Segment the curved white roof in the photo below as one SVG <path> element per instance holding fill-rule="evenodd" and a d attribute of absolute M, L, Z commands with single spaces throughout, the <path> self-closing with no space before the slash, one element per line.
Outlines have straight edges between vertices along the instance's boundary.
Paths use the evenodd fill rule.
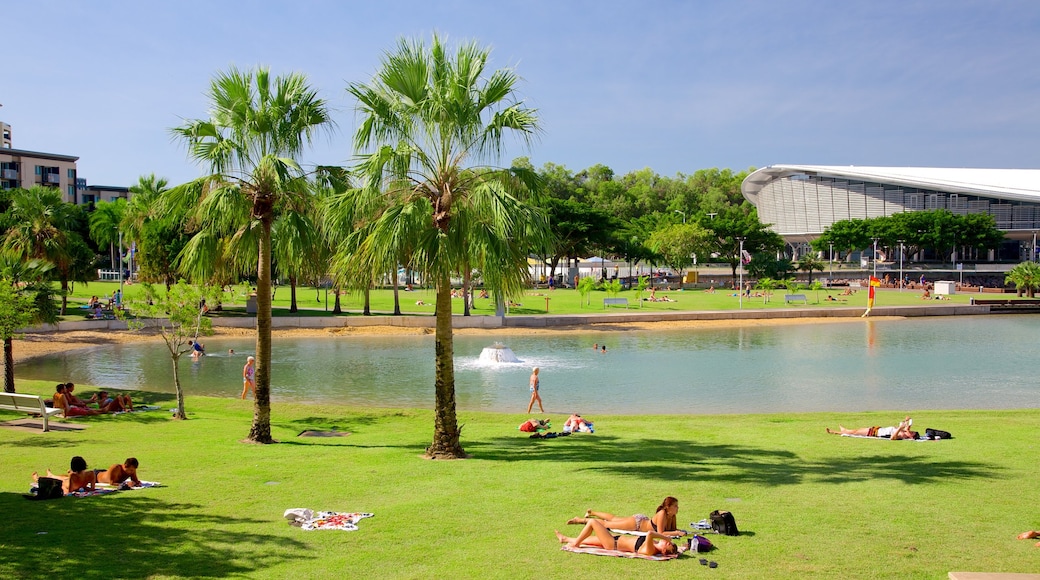
<path fill-rule="evenodd" d="M 1040 170 L 1024 169 L 931 168 L 909 167 L 818 166 L 810 165 L 773 165 L 758 170 L 749 175 L 742 184 L 742 194 L 753 203 L 761 189 L 772 180 L 796 174 L 819 175 L 936 190 L 953 193 L 959 193 L 1003 199 L 1040 203 Z"/>

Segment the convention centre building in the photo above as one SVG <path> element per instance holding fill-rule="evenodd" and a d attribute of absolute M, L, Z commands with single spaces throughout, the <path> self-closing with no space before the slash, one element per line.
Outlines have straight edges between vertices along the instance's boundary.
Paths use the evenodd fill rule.
<path fill-rule="evenodd" d="M 991 259 L 1027 259 L 1036 252 L 1036 236 L 1040 228 L 1040 170 L 946 168 L 773 165 L 752 172 L 742 183 L 742 193 L 757 209 L 760 220 L 782 236 L 798 254 L 835 221 L 889 216 L 900 212 L 946 209 L 955 214 L 991 214 L 1010 243 Z M 1021 256 L 1008 255 L 1017 251 Z"/>

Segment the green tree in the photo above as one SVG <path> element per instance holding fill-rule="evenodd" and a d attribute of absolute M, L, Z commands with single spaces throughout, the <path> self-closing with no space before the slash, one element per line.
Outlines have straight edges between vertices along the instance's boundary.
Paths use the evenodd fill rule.
<path fill-rule="evenodd" d="M 58 189 L 38 186 L 28 190 L 13 190 L 11 205 L 8 212 L 12 222 L 3 239 L 3 249 L 10 257 L 27 261 L 35 259 L 51 263 L 54 267 L 52 274 L 59 280 L 61 291 L 61 315 L 65 314 L 70 281 L 85 281 L 94 256 L 80 235 L 82 211 L 71 204 L 64 202 Z"/>
<path fill-rule="evenodd" d="M 580 278 L 577 287 L 582 300 L 588 306 L 591 302 L 590 296 L 592 291 L 598 287 L 598 283 L 593 276 L 587 276 Z"/>
<path fill-rule="evenodd" d="M 811 285 L 813 281 L 813 271 L 823 271 L 825 268 L 825 263 L 812 254 L 805 254 L 799 261 L 797 265 L 798 269 L 808 273 L 808 283 Z"/>
<path fill-rule="evenodd" d="M 116 252 L 116 245 L 121 241 L 120 226 L 125 214 L 127 205 L 127 200 L 121 198 L 111 201 L 100 201 L 95 204 L 94 209 L 89 215 L 89 230 L 91 239 L 100 247 L 109 246 L 111 269 L 123 272 L 123 266 L 118 259 L 120 252 Z"/>
<path fill-rule="evenodd" d="M 372 208 L 364 223 L 372 224 L 362 243 L 387 256 L 396 256 L 407 243 L 414 247 L 408 266 L 421 272 L 435 287 L 435 421 L 433 441 L 426 456 L 437 458 L 464 458 L 456 412 L 450 278 L 467 264 L 479 269 L 486 284 L 501 298 L 524 287 L 528 278 L 526 256 L 548 240 L 549 229 L 542 213 L 518 199 L 523 193 L 537 191 L 536 174 L 522 166 L 506 170 L 466 166 L 467 161 L 497 158 L 507 132 L 527 141 L 537 133 L 537 115 L 516 97 L 518 78 L 512 70 L 487 71 L 489 51 L 472 43 L 461 44 L 453 55 L 436 34 L 428 47 L 421 41 L 400 40 L 396 50 L 387 53 L 370 84 L 352 83 L 347 89 L 357 100 L 360 123 L 353 143 L 361 156 L 357 171 L 364 181 L 355 202 L 360 211 Z"/>
<path fill-rule="evenodd" d="M 36 260 L 26 262 L 8 257 L 0 257 L 0 336 L 4 344 L 4 392 L 15 392 L 13 348 L 13 340 L 18 338 L 17 330 L 35 324 L 57 322 L 58 314 L 51 285 L 46 282 L 45 275 L 52 265 Z"/>
<path fill-rule="evenodd" d="M 1030 261 L 1026 261 L 1018 264 L 1007 272 L 1005 278 L 1005 283 L 1009 283 L 1015 286 L 1019 296 L 1022 296 L 1023 292 L 1027 293 L 1028 297 L 1033 298 L 1037 290 L 1040 289 L 1040 264 Z"/>
<path fill-rule="evenodd" d="M 211 333 L 211 320 L 204 316 L 203 299 L 213 303 L 220 299 L 219 288 L 191 286 L 182 280 L 161 293 L 150 284 L 144 284 L 143 289 L 138 298 L 128 303 L 133 316 L 126 319 L 130 330 L 156 329 L 166 345 L 171 357 L 173 369 L 172 375 L 176 394 L 177 408 L 173 417 L 181 420 L 186 419 L 184 394 L 179 377 L 179 361 L 182 356 L 191 352 L 193 348 L 188 343 L 189 338 L 197 341 L 200 335 L 207 335 Z"/>
<path fill-rule="evenodd" d="M 257 292 L 256 387 L 254 419 L 247 439 L 262 443 L 272 443 L 270 424 L 271 340 L 272 226 L 287 205 L 307 193 L 309 185 L 298 159 L 317 133 L 333 127 L 327 104 L 309 85 L 303 75 L 294 73 L 273 78 L 267 68 L 246 72 L 233 68 L 216 76 L 208 92 L 211 108 L 210 118 L 193 120 L 171 131 L 186 143 L 191 157 L 207 167 L 211 174 L 169 190 L 163 197 L 172 206 L 192 209 L 191 216 L 200 230 L 184 250 L 185 254 L 194 253 L 196 265 L 203 256 L 216 257 L 217 241 L 228 235 L 241 249 L 246 241 L 255 241 Z M 249 254 L 242 248 L 239 254 L 230 254 L 229 261 L 239 263 Z"/>
<path fill-rule="evenodd" d="M 707 255 L 707 248 L 709 247 L 710 233 L 693 222 L 684 224 L 674 224 L 654 232 L 648 240 L 647 245 L 664 260 L 665 264 L 678 273 L 680 280 L 679 284 L 681 289 L 684 270 L 693 263 L 693 254 Z"/>

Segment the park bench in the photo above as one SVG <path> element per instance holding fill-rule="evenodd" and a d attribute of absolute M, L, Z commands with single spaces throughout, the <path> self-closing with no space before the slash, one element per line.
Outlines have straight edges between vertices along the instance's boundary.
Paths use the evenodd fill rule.
<path fill-rule="evenodd" d="M 1018 309 L 1031 309 L 1040 308 L 1040 299 L 980 299 L 971 297 L 971 305 L 986 305 L 999 308 Z"/>
<path fill-rule="evenodd" d="M 63 411 L 59 408 L 52 408 L 46 406 L 42 397 L 18 393 L 6 393 L 0 393 L 0 409 L 22 412 L 32 415 L 38 415 L 42 417 L 43 421 L 43 431 L 49 431 L 49 416 L 56 415 Z"/>
<path fill-rule="evenodd" d="M 604 298 L 603 301 L 604 309 L 608 306 L 614 305 L 615 306 L 619 306 L 623 305 L 626 309 L 630 306 L 627 298 Z"/>
<path fill-rule="evenodd" d="M 805 304 L 807 304 L 807 298 L 805 294 L 786 294 L 784 297 L 785 304 L 792 303 L 792 302 L 801 301 Z"/>

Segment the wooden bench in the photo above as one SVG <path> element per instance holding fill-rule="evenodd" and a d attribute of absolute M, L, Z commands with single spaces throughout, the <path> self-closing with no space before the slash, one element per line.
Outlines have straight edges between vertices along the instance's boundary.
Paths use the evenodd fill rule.
<path fill-rule="evenodd" d="M 1035 308 L 1040 307 L 1040 299 L 980 299 L 972 297 L 970 301 L 972 305 L 985 305 L 1012 308 Z"/>
<path fill-rule="evenodd" d="M 807 304 L 807 298 L 805 294 L 786 294 L 784 297 L 785 304 L 791 303 L 797 301 L 801 301 L 805 304 Z"/>
<path fill-rule="evenodd" d="M 16 393 L 5 393 L 0 393 L 0 409 L 22 412 L 32 415 L 38 415 L 43 417 L 43 431 L 49 431 L 49 416 L 62 413 L 61 408 L 52 408 L 46 406 L 42 397 L 31 395 Z"/>
<path fill-rule="evenodd" d="M 626 309 L 630 306 L 627 298 L 604 298 L 603 301 L 604 309 L 608 306 L 615 305 L 617 306 L 624 305 Z"/>

